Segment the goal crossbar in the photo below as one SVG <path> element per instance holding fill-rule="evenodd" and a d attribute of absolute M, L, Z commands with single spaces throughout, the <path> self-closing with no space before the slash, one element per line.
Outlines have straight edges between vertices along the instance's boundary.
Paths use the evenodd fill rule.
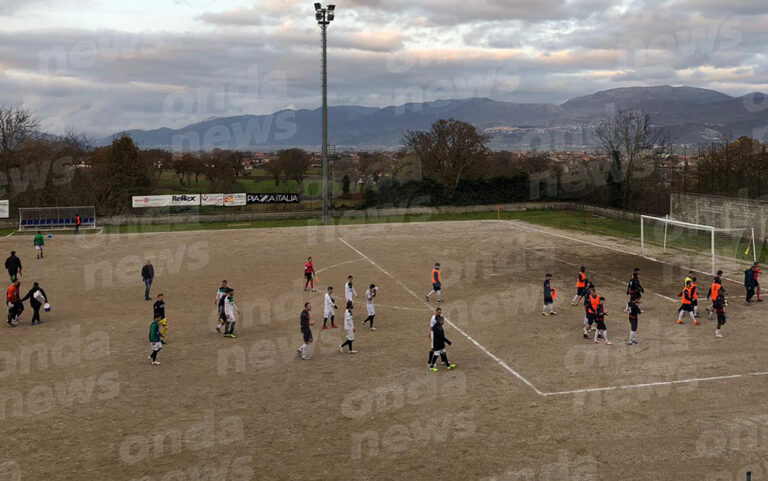
<path fill-rule="evenodd" d="M 657 217 L 645 215 L 641 215 L 641 253 L 644 257 L 648 257 L 645 244 L 645 225 L 647 221 L 662 223 L 664 227 L 663 241 L 662 248 L 665 253 L 667 249 L 668 229 L 671 226 L 708 233 L 709 235 L 709 255 L 711 258 L 711 273 L 714 275 L 716 271 L 716 235 L 719 233 L 725 234 L 739 232 L 749 232 L 749 245 L 744 255 L 748 255 L 751 250 L 753 263 L 757 261 L 756 246 L 755 241 L 754 228 L 750 227 L 734 228 L 720 228 L 712 226 L 681 221 L 665 217 Z"/>

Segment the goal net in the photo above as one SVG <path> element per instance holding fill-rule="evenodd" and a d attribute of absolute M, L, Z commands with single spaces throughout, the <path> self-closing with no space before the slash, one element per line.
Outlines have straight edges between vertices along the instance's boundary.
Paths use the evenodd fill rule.
<path fill-rule="evenodd" d="M 736 263 L 755 262 L 758 258 L 755 250 L 754 229 L 750 227 L 732 228 L 722 228 L 679 221 L 668 218 L 641 216 L 641 251 L 643 256 L 655 260 L 663 260 L 690 269 L 713 274 L 719 269 L 718 264 L 726 262 Z"/>
<path fill-rule="evenodd" d="M 53 207 L 19 208 L 19 231 L 40 230 L 56 230 L 75 229 L 77 214 L 81 219 L 81 229 L 92 229 L 96 227 L 95 206 L 75 206 L 71 207 Z"/>

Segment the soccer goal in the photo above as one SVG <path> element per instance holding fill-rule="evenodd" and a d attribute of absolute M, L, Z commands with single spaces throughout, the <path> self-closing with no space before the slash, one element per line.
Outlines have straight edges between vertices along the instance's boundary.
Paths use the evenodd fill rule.
<path fill-rule="evenodd" d="M 19 231 L 40 230 L 58 230 L 75 229 L 77 216 L 79 215 L 81 219 L 81 229 L 92 229 L 96 228 L 95 206 L 76 206 L 72 207 L 53 207 L 19 208 Z"/>
<path fill-rule="evenodd" d="M 754 229 L 750 227 L 732 228 L 719 228 L 712 226 L 684 222 L 671 219 L 642 215 L 641 220 L 641 252 L 643 256 L 655 260 L 661 258 L 679 265 L 687 263 L 684 267 L 714 274 L 717 270 L 716 263 L 727 259 L 743 262 L 748 261 L 755 262 L 757 258 L 755 246 Z"/>

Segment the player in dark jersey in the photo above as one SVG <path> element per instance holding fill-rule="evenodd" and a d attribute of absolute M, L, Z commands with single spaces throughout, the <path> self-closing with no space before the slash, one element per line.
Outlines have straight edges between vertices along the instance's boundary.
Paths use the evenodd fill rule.
<path fill-rule="evenodd" d="M 313 342 L 313 335 L 312 337 L 311 327 L 313 324 L 310 319 L 311 304 L 307 301 L 304 305 L 304 309 L 300 315 L 300 328 L 303 338 L 303 343 L 297 350 L 302 360 L 311 360 L 307 353 L 308 346 Z"/>
<path fill-rule="evenodd" d="M 639 299 L 633 300 L 631 298 L 628 304 L 629 312 L 630 332 L 628 345 L 633 346 L 638 344 L 636 338 L 636 334 L 638 326 L 639 316 L 642 312 L 639 305 L 640 305 L 643 299 Z"/>

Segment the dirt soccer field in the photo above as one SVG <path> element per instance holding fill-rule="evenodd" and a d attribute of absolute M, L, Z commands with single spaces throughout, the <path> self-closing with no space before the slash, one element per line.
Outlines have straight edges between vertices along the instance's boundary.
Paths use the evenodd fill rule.
<path fill-rule="evenodd" d="M 768 419 L 765 394 L 768 384 L 766 307 L 744 303 L 741 283 L 725 282 L 731 297 L 723 339 L 714 339 L 714 324 L 703 311 L 701 326 L 674 324 L 685 270 L 637 257 L 638 242 L 567 233 L 520 222 L 477 221 L 125 235 L 55 236 L 47 242 L 46 259 L 35 261 L 31 238 L 15 236 L 0 241 L 6 253 L 14 248 L 24 261 L 23 293 L 37 280 L 48 294 L 53 308 L 38 326 L 29 326 L 29 308 L 19 328 L 4 328 L 0 341 L 1 480 L 54 480 L 233 481 L 260 480 L 742 480 L 750 470 L 755 481 L 767 479 Z M 340 307 L 346 275 L 353 274 L 358 294 L 356 356 L 338 352 L 344 329 L 322 330 L 322 291 L 331 284 Z M 441 262 L 449 359 L 459 367 L 434 373 L 427 370 L 429 320 L 437 303 L 425 300 L 433 262 Z M 580 264 L 607 301 L 609 346 L 582 339 L 583 307 L 569 306 Z M 148 335 L 153 303 L 145 302 L 139 272 L 144 259 L 152 259 L 157 273 L 151 294 L 165 293 L 170 330 L 157 366 L 150 366 Z M 234 340 L 216 334 L 215 292 L 221 279 L 229 280 L 242 313 Z M 640 267 L 645 294 L 637 347 L 627 347 L 626 283 L 634 267 Z M 299 315 L 304 301 L 312 302 L 315 340 L 310 361 L 299 361 Z M 551 272 L 559 294 L 556 317 L 541 317 L 544 273 Z M 378 284 L 376 332 L 363 328 L 365 286 Z M 319 279 L 318 292 L 302 292 L 302 266 L 309 254 L 314 257 Z M 744 265 L 729 270 L 726 277 L 740 282 Z M 711 278 L 699 276 L 703 299 Z M 336 323 L 344 324 L 341 306 Z"/>

